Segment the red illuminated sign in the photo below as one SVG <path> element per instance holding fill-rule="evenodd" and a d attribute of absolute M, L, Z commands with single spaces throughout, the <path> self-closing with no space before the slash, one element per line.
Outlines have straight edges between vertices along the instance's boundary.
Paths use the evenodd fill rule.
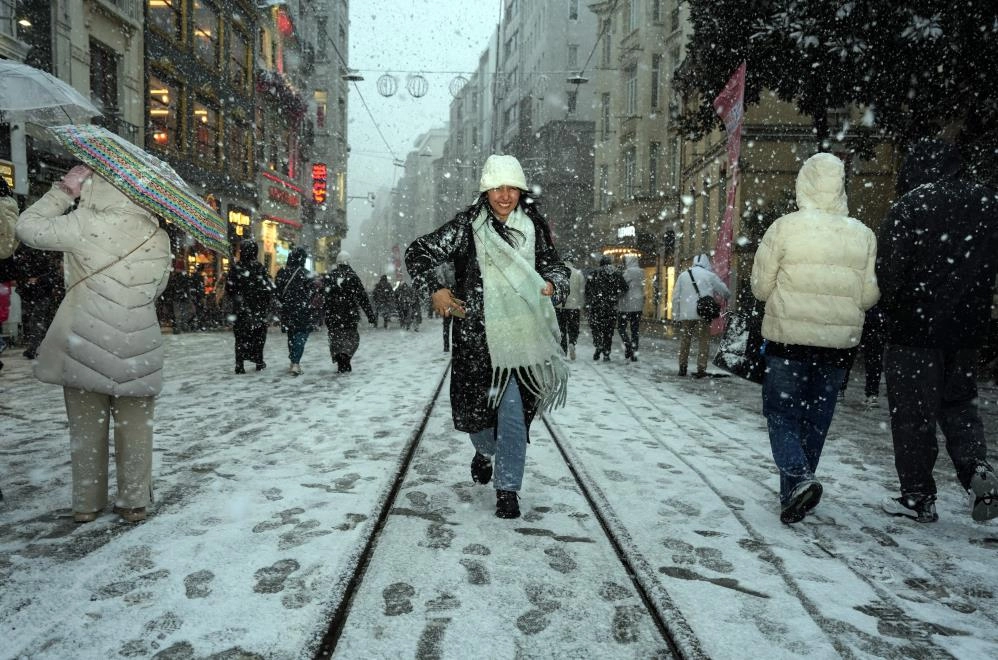
<path fill-rule="evenodd" d="M 269 199 L 295 208 L 299 207 L 300 203 L 299 197 L 294 193 L 285 189 L 272 186 L 268 190 L 268 195 Z"/>
<path fill-rule="evenodd" d="M 312 167 L 312 196 L 315 204 L 324 204 L 327 198 L 327 166 L 323 163 L 315 163 Z"/>

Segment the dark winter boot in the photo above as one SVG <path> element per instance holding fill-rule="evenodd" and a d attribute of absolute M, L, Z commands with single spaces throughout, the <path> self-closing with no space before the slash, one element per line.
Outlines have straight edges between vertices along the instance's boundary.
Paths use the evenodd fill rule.
<path fill-rule="evenodd" d="M 238 362 L 235 366 L 235 374 L 246 374 L 245 369 L 242 362 Z"/>
<path fill-rule="evenodd" d="M 474 482 L 478 484 L 486 484 L 490 482 L 493 471 L 492 463 L 490 458 L 476 451 L 471 463 L 471 475 Z"/>
<path fill-rule="evenodd" d="M 337 373 L 345 373 L 346 369 L 344 363 L 344 354 L 336 354 L 335 359 L 337 366 Z"/>
<path fill-rule="evenodd" d="M 345 370 L 345 372 L 352 372 L 351 358 L 348 354 L 344 354 L 343 359 Z"/>
<path fill-rule="evenodd" d="M 256 371 L 261 371 L 265 369 L 266 367 L 266 363 L 262 361 L 257 363 L 256 364 Z"/>
<path fill-rule="evenodd" d="M 801 483 L 793 490 L 787 503 L 782 509 L 780 519 L 784 524 L 791 524 L 801 521 L 809 511 L 817 505 L 821 498 L 823 490 L 822 485 L 816 480 L 810 479 Z"/>
<path fill-rule="evenodd" d="M 520 510 L 518 504 L 518 495 L 515 491 L 501 490 L 496 490 L 497 500 L 495 517 L 506 519 L 514 519 L 520 517 Z"/>

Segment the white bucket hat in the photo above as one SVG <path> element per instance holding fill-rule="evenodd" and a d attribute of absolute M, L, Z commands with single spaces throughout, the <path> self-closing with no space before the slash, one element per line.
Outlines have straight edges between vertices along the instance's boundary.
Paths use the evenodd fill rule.
<path fill-rule="evenodd" d="M 484 165 L 480 181 L 480 193 L 501 186 L 512 186 L 522 190 L 527 190 L 524 172 L 519 162 L 514 156 L 493 154 L 489 156 Z"/>
<path fill-rule="evenodd" d="M 342 249 L 338 254 L 336 258 L 336 265 L 349 265 L 350 261 L 350 254 Z"/>

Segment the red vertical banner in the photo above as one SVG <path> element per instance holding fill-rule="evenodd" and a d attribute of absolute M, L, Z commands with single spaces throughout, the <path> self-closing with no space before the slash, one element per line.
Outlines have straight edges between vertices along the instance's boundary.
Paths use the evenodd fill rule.
<path fill-rule="evenodd" d="M 744 114 L 744 91 L 746 68 L 744 61 L 733 74 L 713 103 L 715 110 L 723 121 L 727 135 L 728 175 L 726 204 L 714 252 L 714 270 L 725 283 L 730 286 L 730 277 L 733 236 L 733 219 L 739 175 L 739 162 L 742 130 Z M 711 333 L 715 335 L 723 332 L 726 317 L 723 315 L 711 323 Z M 726 302 L 722 301 L 721 305 L 722 313 L 726 307 Z"/>
<path fill-rule="evenodd" d="M 394 271 L 392 280 L 394 280 L 393 284 L 403 281 L 402 266 L 402 258 L 400 246 L 397 244 L 392 246 L 392 264 Z"/>

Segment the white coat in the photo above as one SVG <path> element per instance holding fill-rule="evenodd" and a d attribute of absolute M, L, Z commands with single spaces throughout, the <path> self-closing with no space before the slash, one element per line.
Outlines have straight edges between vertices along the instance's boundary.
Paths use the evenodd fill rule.
<path fill-rule="evenodd" d="M 163 349 L 161 332 L 154 303 L 166 285 L 171 263 L 170 240 L 151 215 L 133 203 L 96 173 L 83 183 L 78 209 L 66 213 L 74 200 L 56 186 L 20 215 L 17 225 L 17 238 L 33 248 L 64 251 L 65 296 L 38 351 L 33 371 L 40 381 L 112 396 L 153 396 L 162 388 Z"/>
<path fill-rule="evenodd" d="M 581 309 L 584 305 L 584 298 L 585 278 L 581 271 L 568 261 L 564 263 L 570 270 L 569 285 L 570 288 L 569 293 L 566 297 L 562 306 L 565 309 Z"/>
<path fill-rule="evenodd" d="M 861 338 L 865 312 L 877 302 L 879 295 L 875 274 L 876 240 L 874 233 L 860 221 L 848 216 L 847 200 L 844 185 L 844 165 L 832 154 L 820 153 L 806 160 L 798 175 L 796 185 L 797 211 L 778 218 L 766 232 L 756 253 L 751 276 L 752 294 L 766 303 L 761 335 L 767 340 L 788 344 L 841 349 L 855 347 Z"/>
<path fill-rule="evenodd" d="M 620 296 L 618 300 L 618 312 L 626 313 L 639 312 L 643 311 L 645 302 L 644 291 L 645 279 L 643 270 L 639 267 L 638 257 L 633 254 L 624 256 L 625 268 L 622 274 L 628 287 L 627 292 Z"/>
<path fill-rule="evenodd" d="M 16 200 L 12 197 L 6 196 L 0 198 L 0 259 L 6 259 L 11 257 L 17 246 L 15 238 L 15 227 L 18 216 L 18 206 Z"/>
<path fill-rule="evenodd" d="M 672 317 L 673 321 L 683 321 L 696 320 L 700 318 L 697 312 L 697 300 L 702 296 L 722 297 L 730 300 L 730 290 L 719 277 L 713 272 L 709 257 L 705 254 L 701 254 L 695 257 L 691 269 L 682 271 L 677 277 L 673 290 Z M 696 283 L 695 288 L 690 277 L 691 270 Z"/>

